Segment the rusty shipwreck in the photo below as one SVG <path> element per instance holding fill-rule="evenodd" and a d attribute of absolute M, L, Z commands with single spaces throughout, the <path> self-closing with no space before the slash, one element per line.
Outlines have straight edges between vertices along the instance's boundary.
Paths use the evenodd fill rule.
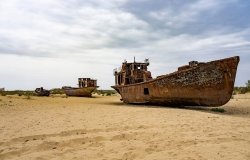
<path fill-rule="evenodd" d="M 50 91 L 45 89 L 42 87 L 38 88 L 36 88 L 35 91 L 36 95 L 39 96 L 49 96 L 50 95 Z"/>
<path fill-rule="evenodd" d="M 123 102 L 127 103 L 146 104 L 154 104 L 170 106 L 219 106 L 223 105 L 229 101 L 232 95 L 236 74 L 237 68 L 239 61 L 239 56 L 222 59 L 204 63 L 204 62 L 191 61 L 189 64 L 178 68 L 178 71 L 168 74 L 159 76 L 153 79 L 151 76 L 151 72 L 147 70 L 149 63 L 148 58 L 142 63 L 135 62 L 129 63 L 125 61 L 122 65 L 121 69 L 117 70 L 117 69 L 114 70 L 115 82 L 115 86 L 112 86 L 122 97 Z"/>
<path fill-rule="evenodd" d="M 97 88 L 98 88 L 97 84 L 97 80 L 96 80 L 89 78 L 78 78 L 78 87 L 70 87 L 66 86 L 62 87 L 62 88 L 67 96 L 85 97 L 91 97 L 93 91 Z"/>

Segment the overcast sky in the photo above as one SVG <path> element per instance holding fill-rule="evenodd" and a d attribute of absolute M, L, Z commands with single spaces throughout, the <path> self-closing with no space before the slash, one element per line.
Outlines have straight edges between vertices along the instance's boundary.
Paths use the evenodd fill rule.
<path fill-rule="evenodd" d="M 119 67 L 124 60 L 131 61 L 135 55 L 137 61 L 142 61 L 148 57 L 150 61 L 150 67 L 153 77 L 175 71 L 179 66 L 187 64 L 190 60 L 207 61 L 238 55 L 241 59 L 236 79 L 236 86 L 244 85 L 250 77 L 250 1 L 244 0 L 123 0 L 43 0 L 0 0 L 0 88 L 4 87 L 9 90 L 18 89 L 32 89 L 42 86 L 49 89 L 65 86 L 77 86 L 77 77 L 89 77 L 97 79 L 101 89 L 107 89 L 114 84 L 113 69 Z"/>

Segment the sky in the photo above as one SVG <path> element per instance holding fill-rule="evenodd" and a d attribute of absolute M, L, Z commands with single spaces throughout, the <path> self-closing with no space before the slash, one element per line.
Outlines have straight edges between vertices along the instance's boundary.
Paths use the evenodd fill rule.
<path fill-rule="evenodd" d="M 88 77 L 96 79 L 100 89 L 109 89 L 114 83 L 113 69 L 119 67 L 124 60 L 133 61 L 135 55 L 136 61 L 144 61 L 145 58 L 149 58 L 150 64 L 149 69 L 154 77 L 176 71 L 178 67 L 184 65 L 193 60 L 204 62 L 239 55 L 240 59 L 235 85 L 243 87 L 250 78 L 250 1 L 244 0 L 148 0 L 44 0 L 40 1 L 34 0 L 0 0 L 0 86 L 8 90 L 20 89 L 25 90 L 31 90 L 42 86 L 47 89 L 58 88 L 65 86 L 76 86 L 78 77 Z"/>

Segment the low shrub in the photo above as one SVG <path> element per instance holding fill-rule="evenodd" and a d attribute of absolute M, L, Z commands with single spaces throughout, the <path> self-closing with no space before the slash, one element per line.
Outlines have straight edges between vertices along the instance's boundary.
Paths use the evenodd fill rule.
<path fill-rule="evenodd" d="M 25 95 L 32 95 L 32 96 L 36 95 L 34 91 L 25 91 L 19 90 L 15 90 L 13 91 L 4 91 L 0 92 L 0 93 L 2 96 L 11 95 L 16 95 L 20 96 Z"/>
<path fill-rule="evenodd" d="M 50 90 L 50 94 L 61 94 L 59 95 L 65 94 L 64 90 L 60 88 L 55 88 Z"/>
<path fill-rule="evenodd" d="M 60 96 L 63 98 L 69 98 L 67 97 L 69 96 L 65 95 Z"/>
<path fill-rule="evenodd" d="M 114 90 L 96 90 L 92 93 L 95 93 L 99 95 L 103 95 L 112 96 L 110 95 L 115 94 L 118 93 Z"/>

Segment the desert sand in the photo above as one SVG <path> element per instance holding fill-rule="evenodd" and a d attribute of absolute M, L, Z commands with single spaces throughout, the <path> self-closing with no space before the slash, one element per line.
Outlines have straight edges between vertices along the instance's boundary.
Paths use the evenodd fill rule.
<path fill-rule="evenodd" d="M 152 160 L 181 159 L 196 159 L 201 160 L 212 159 L 237 160 L 250 159 L 250 94 L 246 95 L 236 95 L 227 104 L 221 107 L 227 112 L 221 113 L 211 111 L 211 108 L 188 107 L 180 108 L 163 107 L 155 106 L 133 105 L 124 104 L 120 101 L 118 96 L 95 96 L 92 98 L 84 98 L 55 96 L 51 97 L 32 97 L 29 99 L 24 96 L 0 96 L 0 160 L 15 159 L 21 160 L 34 159 L 40 160 L 49 159 L 110 160 L 127 160 L 138 159 Z"/>

